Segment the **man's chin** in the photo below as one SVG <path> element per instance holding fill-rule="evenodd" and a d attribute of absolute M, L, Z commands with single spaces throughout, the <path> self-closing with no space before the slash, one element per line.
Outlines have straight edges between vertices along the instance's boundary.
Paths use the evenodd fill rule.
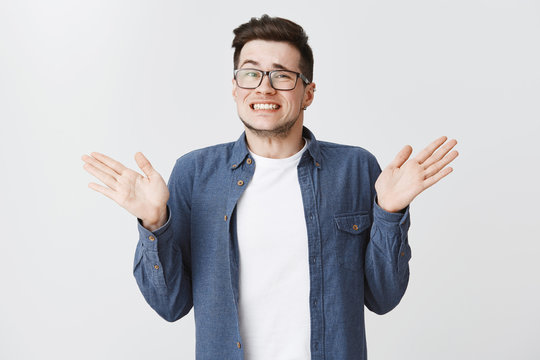
<path fill-rule="evenodd" d="M 246 129 L 253 133 L 257 136 L 264 137 L 286 137 L 297 122 L 298 118 L 295 119 L 282 124 L 265 126 L 251 124 L 247 122 L 240 117 L 240 119 L 244 125 Z"/>

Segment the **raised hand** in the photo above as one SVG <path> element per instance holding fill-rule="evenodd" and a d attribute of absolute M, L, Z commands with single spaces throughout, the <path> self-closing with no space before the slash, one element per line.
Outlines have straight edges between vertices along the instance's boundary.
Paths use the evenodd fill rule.
<path fill-rule="evenodd" d="M 103 154 L 92 152 L 91 156 L 83 155 L 81 159 L 85 162 L 83 166 L 85 170 L 94 176 L 107 186 L 103 186 L 95 183 L 89 183 L 89 187 L 113 200 L 129 212 L 143 221 L 143 226 L 152 231 L 163 225 L 167 219 L 166 205 L 169 197 L 169 192 L 165 182 L 161 176 L 151 165 L 144 155 L 139 152 L 135 154 L 136 163 L 146 176 L 126 167 L 119 162 Z"/>
<path fill-rule="evenodd" d="M 412 152 L 412 147 L 408 145 L 403 148 L 396 156 L 392 162 L 383 170 L 376 181 L 375 186 L 379 206 L 385 210 L 391 212 L 396 212 L 401 210 L 410 204 L 415 197 L 453 171 L 452 167 L 445 167 L 459 155 L 456 150 L 449 152 L 458 142 L 454 139 L 446 142 L 447 138 L 443 136 L 434 141 L 413 158 L 409 159 Z"/>

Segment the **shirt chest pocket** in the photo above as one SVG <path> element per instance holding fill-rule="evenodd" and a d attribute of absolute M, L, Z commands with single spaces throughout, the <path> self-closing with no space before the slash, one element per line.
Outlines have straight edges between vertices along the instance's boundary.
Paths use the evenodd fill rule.
<path fill-rule="evenodd" d="M 335 249 L 337 258 L 339 265 L 350 270 L 359 271 L 363 269 L 364 256 L 370 232 L 371 224 L 371 219 L 368 211 L 354 213 L 334 215 L 336 238 L 336 245 Z"/>

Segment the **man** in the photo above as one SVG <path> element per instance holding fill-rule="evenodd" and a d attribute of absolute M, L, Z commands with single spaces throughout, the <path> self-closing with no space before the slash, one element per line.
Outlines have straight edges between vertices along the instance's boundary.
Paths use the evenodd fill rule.
<path fill-rule="evenodd" d="M 233 96 L 246 131 L 237 141 L 194 151 L 178 159 L 167 185 L 140 152 L 134 156 L 145 177 L 100 153 L 83 156 L 85 169 L 108 186 L 90 183 L 91 188 L 111 198 L 138 218 L 140 237 L 135 256 L 134 275 L 147 302 L 166 320 L 174 321 L 184 316 L 194 307 L 196 325 L 197 359 L 366 359 L 364 305 L 379 315 L 388 312 L 399 303 L 407 287 L 411 252 L 408 242 L 409 204 L 417 195 L 452 171 L 447 165 L 457 156 L 455 140 L 437 139 L 411 160 L 412 147 L 406 145 L 382 174 L 376 159 L 364 149 L 318 141 L 303 124 L 304 112 L 314 100 L 313 57 L 303 29 L 292 21 L 264 16 L 235 28 Z"/>

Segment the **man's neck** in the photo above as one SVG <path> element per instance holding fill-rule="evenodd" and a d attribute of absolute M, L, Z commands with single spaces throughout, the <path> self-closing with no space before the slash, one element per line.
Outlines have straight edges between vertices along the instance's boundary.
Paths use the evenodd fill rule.
<path fill-rule="evenodd" d="M 277 136 L 266 137 L 256 135 L 255 133 L 246 128 L 246 136 L 247 144 L 250 150 L 257 155 L 264 157 L 277 159 L 290 157 L 300 151 L 305 144 L 305 142 L 302 136 L 302 126 L 295 126 L 290 129 L 289 133 L 283 137 Z"/>

